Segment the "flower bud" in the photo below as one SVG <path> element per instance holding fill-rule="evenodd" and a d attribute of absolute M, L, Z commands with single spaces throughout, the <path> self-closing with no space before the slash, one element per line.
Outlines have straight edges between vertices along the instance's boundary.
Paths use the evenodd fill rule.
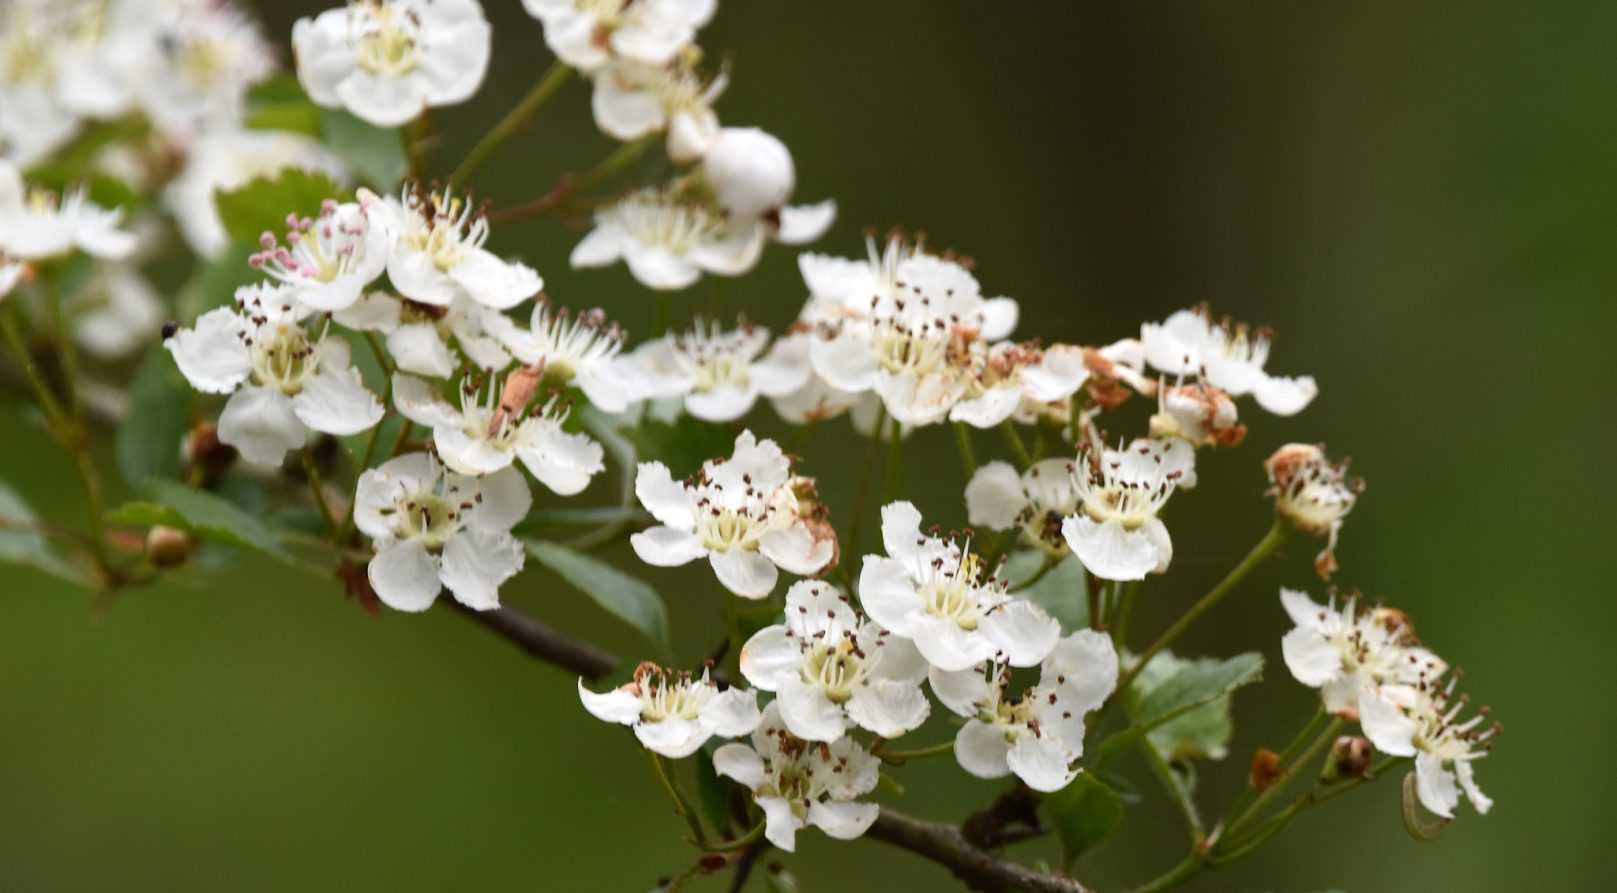
<path fill-rule="evenodd" d="M 1340 780 L 1362 778 L 1368 773 L 1375 753 L 1370 742 L 1363 736 L 1339 736 L 1332 744 L 1329 755 L 1322 768 L 1321 780 L 1327 783 L 1333 783 Z"/>
<path fill-rule="evenodd" d="M 753 217 L 784 206 L 795 186 L 795 171 L 792 157 L 786 146 L 773 135 L 756 128 L 724 128 L 707 151 L 703 161 L 704 174 L 719 204 L 736 215 Z"/>
<path fill-rule="evenodd" d="M 155 566 L 165 568 L 177 566 L 185 562 L 193 548 L 194 542 L 188 533 L 179 529 L 159 525 L 151 528 L 148 532 L 145 545 L 146 556 Z"/>
<path fill-rule="evenodd" d="M 1254 753 L 1249 774 L 1249 781 L 1253 789 L 1261 792 L 1274 784 L 1280 776 L 1280 757 L 1275 751 L 1265 748 L 1261 748 Z"/>

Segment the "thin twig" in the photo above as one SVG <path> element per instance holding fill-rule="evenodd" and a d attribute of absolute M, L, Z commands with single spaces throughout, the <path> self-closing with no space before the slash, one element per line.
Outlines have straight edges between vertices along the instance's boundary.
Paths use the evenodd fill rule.
<path fill-rule="evenodd" d="M 450 599 L 450 603 L 455 610 L 511 642 L 531 656 L 591 680 L 595 680 L 611 674 L 619 662 L 618 658 L 590 643 L 567 636 L 540 621 L 510 607 L 503 607 L 488 611 L 476 611 Z"/>
<path fill-rule="evenodd" d="M 1074 879 L 1038 871 L 974 846 L 966 840 L 961 830 L 956 826 L 926 821 L 884 807 L 866 836 L 901 848 L 946 867 L 970 889 L 991 893 L 1003 891 L 1021 891 L 1025 893 L 1088 893 L 1087 888 Z"/>

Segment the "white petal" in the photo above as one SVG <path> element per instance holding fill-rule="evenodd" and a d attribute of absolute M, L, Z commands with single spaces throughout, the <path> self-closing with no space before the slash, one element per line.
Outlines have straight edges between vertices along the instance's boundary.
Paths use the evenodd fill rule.
<path fill-rule="evenodd" d="M 833 541 L 816 539 L 803 523 L 795 523 L 789 527 L 773 531 L 762 537 L 759 543 L 760 551 L 780 569 L 799 576 L 810 576 L 823 570 L 832 558 L 835 548 Z"/>
<path fill-rule="evenodd" d="M 448 377 L 454 370 L 455 361 L 443 337 L 434 325 L 426 323 L 413 323 L 399 326 L 387 336 L 386 345 L 400 371 L 440 378 Z"/>
<path fill-rule="evenodd" d="M 458 424 L 438 426 L 433 429 L 434 446 L 447 466 L 462 475 L 478 476 L 510 468 L 515 458 L 514 452 L 506 446 L 486 438 L 486 430 L 480 429 L 469 433 L 466 428 Z"/>
<path fill-rule="evenodd" d="M 441 579 L 459 602 L 476 610 L 490 610 L 499 607 L 498 587 L 520 570 L 524 562 L 524 553 L 520 544 L 507 533 L 496 532 L 467 528 L 449 540 L 443 551 Z"/>
<path fill-rule="evenodd" d="M 1080 715 L 1098 709 L 1114 691 L 1119 677 L 1119 662 L 1110 635 L 1092 630 L 1080 630 L 1060 641 L 1041 667 L 1041 685 L 1057 685 L 1069 711 Z M 1081 740 L 1068 743 L 1081 744 Z"/>
<path fill-rule="evenodd" d="M 390 280 L 401 295 L 412 300 L 431 305 L 448 307 L 463 294 L 462 289 L 440 269 L 430 256 L 424 252 L 401 244 L 391 254 L 387 267 Z"/>
<path fill-rule="evenodd" d="M 356 68 L 337 84 L 336 91 L 344 106 L 356 116 L 378 127 L 393 128 L 409 122 L 425 108 L 424 83 L 412 77 L 383 75 Z"/>
<path fill-rule="evenodd" d="M 973 667 L 956 671 L 945 671 L 933 666 L 928 673 L 928 679 L 934 693 L 945 707 L 959 716 L 974 717 L 990 702 L 993 696 L 991 685 L 985 677 L 981 667 Z"/>
<path fill-rule="evenodd" d="M 430 607 L 441 589 L 438 562 L 419 541 L 407 540 L 395 544 L 377 553 L 368 564 L 367 573 L 372 589 L 383 603 L 396 610 L 415 612 L 423 611 Z"/>
<path fill-rule="evenodd" d="M 654 722 L 640 722 L 633 727 L 636 736 L 644 746 L 654 752 L 671 759 L 681 759 L 694 753 L 710 736 L 706 728 L 699 722 L 677 718 L 668 718 Z"/>
<path fill-rule="evenodd" d="M 717 748 L 712 757 L 715 771 L 718 775 L 730 778 L 748 789 L 755 789 L 763 785 L 766 777 L 763 761 L 756 751 L 744 744 L 730 743 Z"/>
<path fill-rule="evenodd" d="M 918 509 L 909 501 L 898 501 L 881 507 L 881 530 L 883 546 L 889 556 L 901 560 L 917 556 L 923 547 L 923 541 L 928 538 L 922 536 L 920 531 L 922 516 Z"/>
<path fill-rule="evenodd" d="M 818 827 L 830 837 L 841 840 L 853 840 L 863 835 L 878 817 L 880 810 L 876 804 L 829 801 L 818 801 L 810 805 L 807 815 L 808 822 Z"/>
<path fill-rule="evenodd" d="M 1016 326 L 1019 316 L 1019 308 L 1016 301 L 1007 297 L 997 297 L 984 301 L 982 306 L 983 322 L 981 337 L 989 341 L 996 341 L 1007 337 Z"/>
<path fill-rule="evenodd" d="M 1023 599 L 1012 599 L 996 607 L 981 620 L 978 629 L 1005 657 L 1005 661 L 1016 667 L 1029 667 L 1039 664 L 1050 654 L 1061 637 L 1060 624 L 1041 607 Z"/>
<path fill-rule="evenodd" d="M 619 226 L 613 223 L 603 223 L 595 227 L 574 248 L 569 257 L 569 263 L 574 268 L 590 268 L 606 266 L 616 262 L 624 256 L 627 237 Z"/>
<path fill-rule="evenodd" d="M 973 718 L 960 729 L 954 742 L 954 752 L 959 765 L 973 776 L 988 779 L 1000 778 L 1012 774 L 1007 759 L 1010 748 L 1003 733 L 999 730 Z"/>
<path fill-rule="evenodd" d="M 533 475 L 558 495 L 569 496 L 581 492 L 587 487 L 592 476 L 604 469 L 604 451 L 601 445 L 585 434 L 566 432 L 556 423 L 535 419 L 524 423 L 525 430 L 530 428 L 536 432 L 532 437 L 525 437 L 518 443 L 518 453 L 524 464 Z"/>
<path fill-rule="evenodd" d="M 753 408 L 758 396 L 756 387 L 743 388 L 730 386 L 721 386 L 712 390 L 691 393 L 685 397 L 685 408 L 692 416 L 703 421 L 721 423 L 737 420 L 746 414 Z"/>
<path fill-rule="evenodd" d="M 814 371 L 833 387 L 846 392 L 857 393 L 871 390 L 876 384 L 879 365 L 868 333 L 850 324 L 830 340 L 816 337 L 811 344 L 810 357 Z"/>
<path fill-rule="evenodd" d="M 737 548 L 726 551 L 709 553 L 709 561 L 720 583 L 733 593 L 746 598 L 759 599 L 767 597 L 774 587 L 778 578 L 777 568 L 768 558 L 759 552 Z"/>
<path fill-rule="evenodd" d="M 1265 376 L 1252 391 L 1258 403 L 1266 410 L 1277 415 L 1288 416 L 1296 414 L 1306 407 L 1318 393 L 1317 385 L 1312 377 L 1290 378 Z"/>
<path fill-rule="evenodd" d="M 846 705 L 847 716 L 858 726 L 886 738 L 893 738 L 919 727 L 929 715 L 929 703 L 918 684 L 908 684 L 890 679 L 873 679 L 856 689 Z"/>
<path fill-rule="evenodd" d="M 1078 774 L 1068 766 L 1068 752 L 1062 743 L 1047 735 L 1036 737 L 1030 734 L 1019 735 L 1007 756 L 1008 767 L 1029 787 L 1039 792 L 1051 793 L 1065 788 Z"/>
<path fill-rule="evenodd" d="M 323 362 L 316 374 L 304 381 L 302 390 L 292 401 L 294 410 L 302 423 L 317 431 L 342 436 L 353 435 L 370 428 L 380 421 L 385 411 L 379 399 L 364 387 L 359 371 L 351 366 L 331 368 Z"/>
<path fill-rule="evenodd" d="M 981 632 L 967 632 L 954 622 L 928 614 L 918 613 L 910 617 L 910 637 L 929 664 L 944 670 L 963 670 L 992 657 L 997 647 Z"/>
<path fill-rule="evenodd" d="M 804 820 L 798 817 L 791 804 L 778 796 L 756 797 L 754 802 L 764 811 L 766 824 L 765 836 L 768 841 L 782 850 L 788 852 L 794 852 L 796 832 L 804 826 Z"/>
<path fill-rule="evenodd" d="M 240 337 L 246 327 L 244 320 L 232 308 L 220 307 L 199 316 L 193 329 L 181 329 L 165 341 L 164 345 L 172 354 L 180 371 L 196 389 L 205 393 L 229 393 L 243 383 L 250 373 L 252 362 L 250 351 Z"/>
<path fill-rule="evenodd" d="M 676 256 L 665 248 L 634 245 L 625 252 L 625 259 L 631 273 L 637 281 L 649 288 L 660 290 L 678 290 L 690 286 L 700 278 L 701 270 L 695 263 L 683 257 Z"/>
<path fill-rule="evenodd" d="M 1317 631 L 1323 629 L 1323 615 L 1326 609 L 1311 599 L 1306 593 L 1282 587 L 1280 591 L 1280 599 L 1283 607 L 1292 622 L 1298 626 Z"/>
<path fill-rule="evenodd" d="M 1455 769 L 1459 783 L 1465 794 L 1479 814 L 1488 814 L 1494 802 L 1484 794 L 1476 784 L 1472 762 L 1468 760 L 1458 760 L 1455 765 Z"/>
<path fill-rule="evenodd" d="M 750 734 L 758 725 L 762 717 L 756 703 L 756 692 L 732 687 L 711 697 L 700 709 L 699 718 L 712 733 L 724 737 L 735 737 Z"/>
<path fill-rule="evenodd" d="M 356 68 L 356 55 L 348 40 L 348 9 L 340 8 L 325 11 L 313 19 L 300 19 L 294 24 L 292 39 L 298 79 L 312 101 L 321 106 L 333 107 L 341 103 L 335 88 Z"/>
<path fill-rule="evenodd" d="M 663 128 L 668 123 L 661 100 L 654 91 L 637 87 L 624 81 L 615 73 L 609 70 L 595 77 L 591 105 L 597 126 L 608 135 L 623 141 L 633 140 Z"/>
<path fill-rule="evenodd" d="M 694 533 L 664 525 L 658 525 L 632 535 L 630 541 L 636 555 L 648 564 L 664 567 L 680 566 L 708 554 L 700 540 Z"/>
<path fill-rule="evenodd" d="M 1062 526 L 1062 533 L 1069 546 L 1091 574 L 1102 579 L 1117 580 L 1138 580 L 1157 568 L 1159 561 L 1158 546 L 1144 530 L 1125 531 L 1121 523 L 1114 521 L 1098 524 L 1083 514 L 1066 518 Z"/>
<path fill-rule="evenodd" d="M 994 461 L 979 467 L 966 487 L 964 496 L 968 511 L 968 522 L 974 526 L 995 530 L 1009 530 L 1018 523 L 1020 514 L 1028 506 L 1020 476 L 1011 464 L 1001 461 Z"/>
<path fill-rule="evenodd" d="M 1365 689 L 1357 700 L 1361 727 L 1378 751 L 1394 756 L 1411 756 L 1415 754 L 1413 739 L 1416 731 L 1416 723 L 1394 704 L 1371 689 Z"/>
<path fill-rule="evenodd" d="M 1453 774 L 1443 766 L 1441 760 L 1433 755 L 1423 752 L 1415 756 L 1416 787 L 1419 801 L 1426 809 L 1443 818 L 1452 819 L 1460 797 L 1460 792 Z"/>
<path fill-rule="evenodd" d="M 352 330 L 388 333 L 399 327 L 402 308 L 402 303 L 390 295 L 380 292 L 372 292 L 362 296 L 351 305 L 334 313 L 333 318 L 340 324 Z M 382 227 L 373 225 L 373 230 L 380 231 Z"/>
<path fill-rule="evenodd" d="M 497 310 L 509 309 L 539 292 L 544 282 L 536 271 L 520 263 L 507 263 L 486 250 L 478 249 L 468 253 L 448 272 L 451 279 L 461 286 L 469 296 L 479 303 Z"/>
<path fill-rule="evenodd" d="M 882 659 L 874 672 L 873 678 L 893 680 L 908 683 L 918 683 L 927 678 L 929 666 L 912 641 L 906 638 L 891 635 L 877 638 Z M 867 624 L 860 636 L 880 636 L 880 628 L 873 624 Z"/>
<path fill-rule="evenodd" d="M 635 485 L 635 493 L 642 506 L 658 521 L 666 525 L 684 530 L 692 530 L 695 526 L 690 494 L 683 484 L 674 481 L 667 466 L 659 462 L 639 463 Z"/>
<path fill-rule="evenodd" d="M 624 725 L 631 725 L 639 720 L 642 709 L 641 699 L 626 688 L 616 688 L 604 693 L 597 693 L 585 687 L 583 679 L 579 678 L 577 685 L 579 696 L 583 705 L 592 715 L 604 721 Z"/>
<path fill-rule="evenodd" d="M 753 686 L 766 691 L 775 691 L 784 678 L 798 674 L 803 660 L 803 656 L 798 641 L 789 635 L 788 627 L 782 625 L 773 625 L 760 630 L 749 638 L 740 652 L 739 662 L 741 673 Z"/>
<path fill-rule="evenodd" d="M 1324 636 L 1314 629 L 1298 627 L 1285 634 L 1281 643 L 1285 663 L 1296 680 L 1303 685 L 1316 688 L 1324 685 L 1337 677 L 1343 670 L 1342 655 Z"/>
<path fill-rule="evenodd" d="M 309 431 L 294 413 L 292 400 L 278 390 L 254 386 L 248 386 L 240 389 L 228 400 L 218 420 L 218 434 L 221 441 L 237 449 L 245 461 L 262 466 L 278 466 L 288 451 L 301 448 L 308 439 Z"/>
<path fill-rule="evenodd" d="M 1015 412 L 1023 398 L 1022 391 L 1011 382 L 1000 386 L 989 388 L 978 397 L 958 402 L 949 411 L 949 420 L 966 423 L 980 429 L 992 428 L 1001 424 Z"/>
<path fill-rule="evenodd" d="M 822 687 L 805 683 L 800 676 L 789 676 L 782 681 L 776 694 L 782 718 L 793 735 L 804 740 L 830 742 L 841 738 L 846 730 L 842 709 L 830 700 Z"/>
<path fill-rule="evenodd" d="M 804 244 L 817 240 L 828 230 L 835 220 L 837 209 L 835 200 L 826 200 L 812 205 L 785 206 L 779 210 L 779 225 L 775 237 L 778 242 L 791 245 Z"/>
<path fill-rule="evenodd" d="M 900 636 L 911 636 L 911 617 L 921 609 L 921 601 L 914 582 L 903 564 L 891 558 L 867 555 L 864 559 L 858 587 L 859 597 L 864 610 L 883 627 Z"/>
<path fill-rule="evenodd" d="M 468 517 L 468 524 L 483 530 L 498 532 L 508 531 L 526 516 L 532 504 L 532 497 L 525 479 L 516 469 L 509 467 L 474 480 L 451 476 L 449 483 L 453 493 L 457 490 L 463 494 L 462 498 L 474 500 L 475 508 Z"/>
<path fill-rule="evenodd" d="M 780 397 L 793 393 L 807 384 L 813 374 L 809 359 L 811 337 L 805 334 L 785 336 L 775 341 L 766 355 L 751 365 L 749 376 L 756 385 L 759 392 L 770 397 Z"/>

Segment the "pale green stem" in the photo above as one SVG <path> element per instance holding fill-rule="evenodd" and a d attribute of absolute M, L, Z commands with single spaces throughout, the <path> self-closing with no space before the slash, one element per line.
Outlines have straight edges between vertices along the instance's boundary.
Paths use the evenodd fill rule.
<path fill-rule="evenodd" d="M 449 177 L 450 186 L 462 184 L 498 147 L 528 121 L 531 116 L 555 94 L 571 75 L 573 69 L 557 59 L 524 98 L 477 143 L 466 157 Z"/>
<path fill-rule="evenodd" d="M 955 439 L 962 467 L 968 480 L 974 476 L 978 467 L 968 427 L 965 422 L 953 422 Z"/>

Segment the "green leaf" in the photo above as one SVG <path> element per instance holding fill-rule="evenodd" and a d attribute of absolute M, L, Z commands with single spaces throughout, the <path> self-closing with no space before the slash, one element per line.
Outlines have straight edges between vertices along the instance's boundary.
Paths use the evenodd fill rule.
<path fill-rule="evenodd" d="M 1043 798 L 1041 805 L 1049 823 L 1056 831 L 1062 844 L 1065 867 L 1069 868 L 1075 859 L 1104 841 L 1117 831 L 1121 824 L 1125 807 L 1119 796 L 1092 774 L 1087 772 L 1081 774 L 1065 788 Z"/>
<path fill-rule="evenodd" d="M 400 131 L 376 127 L 343 110 L 325 109 L 319 113 L 319 128 L 326 146 L 346 161 L 361 180 L 379 192 L 391 192 L 408 172 L 409 164 Z"/>
<path fill-rule="evenodd" d="M 159 506 L 173 511 L 163 516 L 165 520 L 155 522 L 178 526 L 193 533 L 202 539 L 254 550 L 297 566 L 297 560 L 283 548 L 273 531 L 254 515 L 209 492 L 190 488 L 177 482 L 158 478 L 149 478 L 138 488 Z M 126 505 L 114 511 L 114 517 L 141 517 L 141 513 L 150 512 L 142 503 L 133 507 Z"/>
<path fill-rule="evenodd" d="M 1125 705 L 1134 724 L 1149 727 L 1149 741 L 1166 760 L 1182 760 L 1194 758 L 1223 759 L 1234 727 L 1230 713 L 1230 692 L 1261 679 L 1263 659 L 1259 653 L 1246 653 L 1224 660 L 1213 658 L 1184 659 L 1163 651 L 1146 667 L 1125 697 Z"/>
<path fill-rule="evenodd" d="M 234 241 L 216 260 L 199 262 L 190 279 L 182 290 L 178 308 L 181 319 L 191 320 L 209 310 L 232 304 L 237 288 L 260 281 L 263 275 L 248 264 L 247 257 L 259 250 L 255 235 L 253 241 Z"/>
<path fill-rule="evenodd" d="M 633 441 L 640 461 L 659 461 L 668 466 L 674 478 L 678 479 L 696 474 L 707 459 L 729 456 L 732 452 L 735 436 L 728 427 L 701 421 L 689 416 L 682 416 L 672 424 L 648 418 L 643 420 L 637 428 L 623 432 Z"/>
<path fill-rule="evenodd" d="M 95 588 L 94 578 L 83 568 L 59 556 L 46 539 L 35 527 L 39 519 L 19 494 L 0 481 L 0 562 L 27 565 L 76 585 Z"/>
<path fill-rule="evenodd" d="M 306 100 L 298 100 L 278 103 L 266 103 L 252 109 L 245 117 L 245 126 L 252 130 L 292 132 L 315 138 L 320 138 L 321 109 Z"/>
<path fill-rule="evenodd" d="M 279 233 L 286 228 L 286 218 L 290 214 L 306 217 L 316 217 L 324 200 L 338 197 L 342 191 L 327 175 L 295 168 L 287 168 L 272 176 L 257 177 L 238 189 L 215 192 L 215 202 L 226 231 L 234 241 L 256 243 L 262 233 L 267 231 Z M 237 256 L 236 261 L 245 262 L 245 256 Z"/>
<path fill-rule="evenodd" d="M 1069 554 L 1062 561 L 1031 586 L 1017 592 L 1017 595 L 1039 605 L 1058 620 L 1064 634 L 1089 627 L 1086 574 L 1080 560 Z M 1045 562 L 1044 552 L 1029 549 L 1015 552 L 1010 557 L 1007 569 L 1007 579 L 1016 584 L 1033 577 Z"/>
<path fill-rule="evenodd" d="M 529 555 L 558 574 L 609 612 L 644 634 L 658 651 L 660 659 L 670 659 L 672 652 L 666 609 L 661 596 L 647 584 L 595 559 L 553 543 L 528 541 L 526 547 Z"/>
<path fill-rule="evenodd" d="M 133 501 L 125 503 L 106 512 L 104 519 L 109 526 L 147 528 L 157 526 L 165 526 L 188 530 L 189 524 L 177 510 L 154 502 L 142 501 Z"/>
<path fill-rule="evenodd" d="M 126 482 L 136 485 L 150 477 L 177 477 L 181 470 L 181 445 L 189 427 L 191 391 L 167 350 L 155 345 L 141 361 L 128 385 L 129 412 L 115 434 L 115 452 L 119 470 Z"/>

